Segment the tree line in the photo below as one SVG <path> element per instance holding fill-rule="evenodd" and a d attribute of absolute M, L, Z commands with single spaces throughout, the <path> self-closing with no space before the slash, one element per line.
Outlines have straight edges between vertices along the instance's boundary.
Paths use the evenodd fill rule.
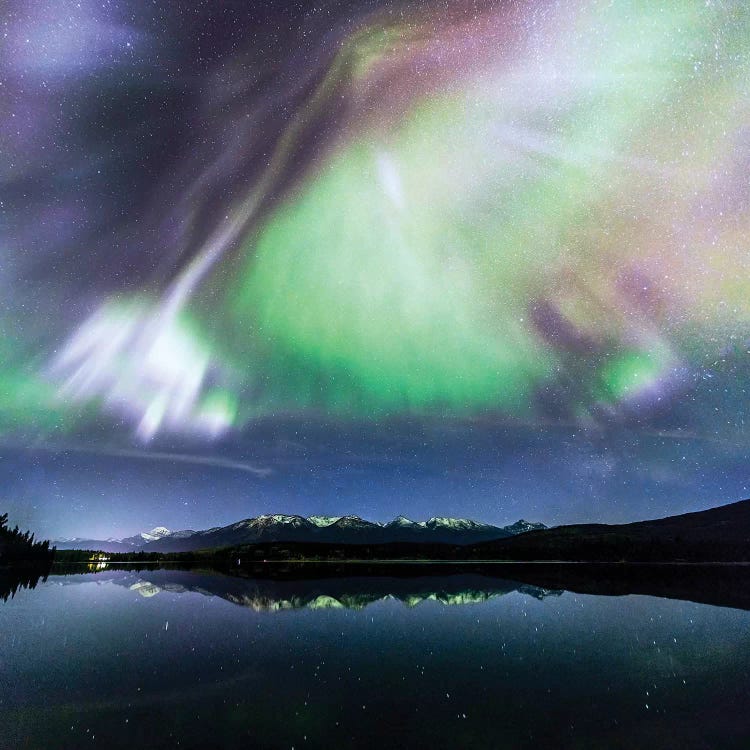
<path fill-rule="evenodd" d="M 29 562 L 33 563 L 42 562 L 48 563 L 53 560 L 56 548 L 50 546 L 50 540 L 36 541 L 34 533 L 20 531 L 17 525 L 12 529 L 8 526 L 8 513 L 0 514 L 0 565 L 5 565 Z"/>

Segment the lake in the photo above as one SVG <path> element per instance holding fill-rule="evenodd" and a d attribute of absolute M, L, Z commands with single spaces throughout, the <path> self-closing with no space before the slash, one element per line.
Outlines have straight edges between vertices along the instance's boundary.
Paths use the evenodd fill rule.
<path fill-rule="evenodd" d="M 312 569 L 239 577 L 218 572 L 161 568 L 50 575 L 33 589 L 22 588 L 0 606 L 0 747 L 5 748 L 79 748 L 83 747 L 276 748 L 748 748 L 750 740 L 750 610 L 702 603 L 707 600 L 743 601 L 743 581 L 686 594 L 683 581 L 696 580 L 692 572 L 684 573 L 680 595 L 700 602 L 641 594 L 605 595 L 564 590 L 512 578 L 513 570 L 383 569 L 358 573 Z"/>

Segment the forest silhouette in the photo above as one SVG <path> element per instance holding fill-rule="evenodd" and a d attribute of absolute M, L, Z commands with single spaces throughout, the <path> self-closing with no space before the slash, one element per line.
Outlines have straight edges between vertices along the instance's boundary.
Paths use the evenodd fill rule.
<path fill-rule="evenodd" d="M 17 525 L 11 529 L 8 525 L 8 513 L 0 514 L 0 597 L 4 602 L 13 597 L 20 588 L 35 588 L 40 579 L 46 580 L 52 565 L 55 553 L 55 547 L 51 547 L 48 540 L 36 541 L 34 533 L 28 531 L 22 532 Z"/>

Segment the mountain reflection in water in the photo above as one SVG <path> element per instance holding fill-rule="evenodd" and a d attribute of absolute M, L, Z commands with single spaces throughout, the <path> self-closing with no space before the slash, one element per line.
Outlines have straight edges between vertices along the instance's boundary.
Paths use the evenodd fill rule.
<path fill-rule="evenodd" d="M 402 579 L 386 577 L 346 578 L 281 581 L 221 576 L 209 576 L 199 573 L 161 570 L 148 573 L 133 573 L 125 579 L 114 580 L 147 598 L 164 591 L 172 593 L 195 592 L 210 596 L 218 596 L 237 605 L 267 612 L 297 609 L 345 608 L 358 610 L 379 601 L 391 599 L 400 601 L 408 607 L 414 607 L 425 601 L 436 601 L 448 606 L 475 604 L 516 591 L 541 599 L 547 596 L 563 594 L 561 590 L 552 590 L 501 580 L 490 582 L 477 575 L 458 575 L 435 580 L 431 577 Z M 138 579 L 130 583 L 133 576 Z"/>
<path fill-rule="evenodd" d="M 482 565 L 368 564 L 301 564 L 285 563 L 220 570 L 160 565 L 112 566 L 97 570 L 95 577 L 99 581 L 109 580 L 149 598 L 163 592 L 176 593 L 193 592 L 216 597 L 258 611 L 335 608 L 361 609 L 376 602 L 392 599 L 412 608 L 425 601 L 435 601 L 449 606 L 476 604 L 514 592 L 519 592 L 540 599 L 561 594 L 566 590 L 579 593 L 613 596 L 640 594 L 746 609 L 750 609 L 750 565 L 723 565 L 513 564 Z M 52 566 L 52 580 L 67 583 L 91 579 L 91 567 L 84 565 Z M 24 570 L 17 577 L 7 571 L 0 579 L 0 596 L 6 599 L 20 587 L 34 587 L 37 581 Z"/>
<path fill-rule="evenodd" d="M 275 749 L 280 748 L 506 748 L 574 750 L 585 748 L 746 749 L 750 735 L 750 615 L 748 567 L 525 565 L 272 565 L 220 570 L 132 566 L 89 572 L 84 564 L 67 570 L 56 565 L 46 581 L 0 604 L 2 673 L 9 677 L 0 702 L 0 748 L 150 747 Z"/>

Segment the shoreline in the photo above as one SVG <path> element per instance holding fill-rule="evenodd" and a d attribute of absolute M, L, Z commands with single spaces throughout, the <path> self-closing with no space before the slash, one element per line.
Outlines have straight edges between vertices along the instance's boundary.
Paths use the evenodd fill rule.
<path fill-rule="evenodd" d="M 435 559 L 365 559 L 361 558 L 316 560 L 312 559 L 301 560 L 297 559 L 283 560 L 255 560 L 237 565 L 228 565 L 226 560 L 217 558 L 207 558 L 198 560 L 162 559 L 147 559 L 135 561 L 100 560 L 65 562 L 67 561 L 53 561 L 51 566 L 60 565 L 87 565 L 102 563 L 108 566 L 158 564 L 203 565 L 213 563 L 221 563 L 222 567 L 242 567 L 246 565 L 259 566 L 265 565 L 292 564 L 312 565 L 327 564 L 444 565 L 575 565 L 659 567 L 663 566 L 676 567 L 729 567 L 750 566 L 749 561 L 589 561 L 567 560 L 529 560 L 459 559 L 455 560 Z"/>

